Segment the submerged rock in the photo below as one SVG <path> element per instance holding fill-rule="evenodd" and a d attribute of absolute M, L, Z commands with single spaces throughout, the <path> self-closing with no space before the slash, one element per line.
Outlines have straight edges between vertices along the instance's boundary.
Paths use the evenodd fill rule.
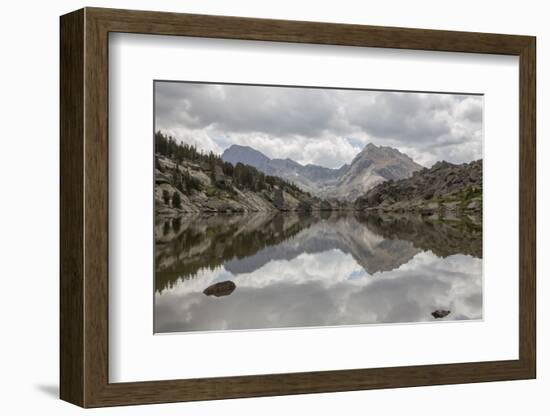
<path fill-rule="evenodd" d="M 451 311 L 449 310 L 445 310 L 439 309 L 432 312 L 432 316 L 437 319 L 440 319 L 445 317 L 451 313 Z"/>
<path fill-rule="evenodd" d="M 235 290 L 236 286 L 234 282 L 229 280 L 227 281 L 219 282 L 210 286 L 203 291 L 204 294 L 208 296 L 212 295 L 216 297 L 226 296 L 231 294 Z"/>

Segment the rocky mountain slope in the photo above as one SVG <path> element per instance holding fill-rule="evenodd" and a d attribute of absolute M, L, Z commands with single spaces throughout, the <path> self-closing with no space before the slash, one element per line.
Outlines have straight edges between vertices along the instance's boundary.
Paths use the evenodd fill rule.
<path fill-rule="evenodd" d="M 426 168 L 416 172 L 409 178 L 395 181 L 391 180 L 382 183 L 371 189 L 363 196 L 357 199 L 355 203 L 356 208 L 363 210 L 374 209 L 385 211 L 419 211 L 425 215 L 440 214 L 456 214 L 467 213 L 480 214 L 482 207 L 482 161 L 478 160 L 467 164 L 456 165 L 448 162 L 438 162 L 430 168 Z"/>
<path fill-rule="evenodd" d="M 410 177 L 413 173 L 421 169 L 422 166 L 413 161 L 410 157 L 391 147 L 377 146 L 370 142 L 353 160 L 347 170 L 338 180 L 333 189 L 329 191 L 331 196 L 340 199 L 354 200 L 370 189 L 379 184 L 388 180 L 397 180 Z"/>
<path fill-rule="evenodd" d="M 265 174 L 277 176 L 295 184 L 304 190 L 320 197 L 352 201 L 377 184 L 386 180 L 395 180 L 409 177 L 413 172 L 423 168 L 409 157 L 395 149 L 388 147 L 379 147 L 369 143 L 353 160 L 351 164 L 344 165 L 338 169 L 330 169 L 325 167 L 309 164 L 304 166 L 291 159 L 271 159 L 262 153 L 250 147 L 245 146 L 233 145 L 224 151 L 222 155 L 223 160 L 234 164 L 239 162 L 253 166 Z"/>
<path fill-rule="evenodd" d="M 177 164 L 168 158 L 158 155 L 157 159 L 159 168 L 155 173 L 155 198 L 157 215 L 178 215 L 184 213 L 213 212 L 246 212 L 269 211 L 303 211 L 327 209 L 332 209 L 330 204 L 295 187 L 288 186 L 281 183 L 273 184 L 266 182 L 262 189 L 249 188 L 235 183 L 232 178 L 224 174 L 222 169 L 214 167 L 213 171 L 202 164 L 186 160 Z M 191 182 L 195 188 L 184 185 Z M 181 200 L 178 205 L 177 199 Z M 183 182 L 183 186 L 178 185 Z M 177 178 L 186 178 L 181 180 Z"/>
<path fill-rule="evenodd" d="M 185 213 L 214 212 L 298 211 L 327 210 L 338 208 L 338 204 L 325 201 L 302 190 L 295 185 L 277 177 L 266 175 L 255 168 L 241 163 L 234 165 L 224 161 L 212 153 L 207 155 L 199 152 L 192 146 L 178 144 L 160 133 L 156 135 L 155 176 L 155 194 L 156 214 L 162 216 L 175 216 Z"/>

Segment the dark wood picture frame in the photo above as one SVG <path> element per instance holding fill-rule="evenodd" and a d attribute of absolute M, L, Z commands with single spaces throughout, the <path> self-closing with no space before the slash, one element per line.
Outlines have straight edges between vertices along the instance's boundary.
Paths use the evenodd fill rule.
<path fill-rule="evenodd" d="M 93 8 L 85 8 L 63 16 L 60 20 L 60 136 L 61 143 L 60 166 L 60 395 L 62 399 L 83 407 L 92 407 L 327 392 L 536 378 L 536 258 L 536 151 L 535 147 L 536 109 L 536 38 L 524 36 L 306 22 Z M 520 217 L 519 226 L 519 360 L 330 371 L 127 383 L 109 383 L 108 372 L 108 33 L 115 32 L 355 46 L 510 55 L 518 56 L 520 69 L 519 90 Z"/>

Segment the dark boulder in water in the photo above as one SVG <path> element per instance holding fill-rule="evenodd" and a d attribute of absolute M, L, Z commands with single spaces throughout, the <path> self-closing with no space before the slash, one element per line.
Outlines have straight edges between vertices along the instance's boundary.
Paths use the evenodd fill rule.
<path fill-rule="evenodd" d="M 447 310 L 436 310 L 431 314 L 434 318 L 439 319 L 443 318 L 445 317 L 451 313 L 451 311 Z"/>
<path fill-rule="evenodd" d="M 204 295 L 210 296 L 212 295 L 216 297 L 226 296 L 231 294 L 235 290 L 236 286 L 234 282 L 228 280 L 228 281 L 219 282 L 210 286 L 203 291 Z"/>

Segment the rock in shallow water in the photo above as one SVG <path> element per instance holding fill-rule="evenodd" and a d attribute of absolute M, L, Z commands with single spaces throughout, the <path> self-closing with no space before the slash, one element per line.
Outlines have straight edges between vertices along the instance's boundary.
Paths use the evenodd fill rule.
<path fill-rule="evenodd" d="M 204 295 L 210 296 L 212 295 L 216 297 L 226 296 L 231 294 L 235 290 L 236 286 L 234 282 L 228 280 L 228 281 L 219 282 L 210 286 L 203 291 Z"/>
<path fill-rule="evenodd" d="M 434 310 L 436 311 L 432 312 L 432 316 L 437 319 L 440 319 L 445 317 L 451 313 L 451 311 L 447 310 Z"/>

